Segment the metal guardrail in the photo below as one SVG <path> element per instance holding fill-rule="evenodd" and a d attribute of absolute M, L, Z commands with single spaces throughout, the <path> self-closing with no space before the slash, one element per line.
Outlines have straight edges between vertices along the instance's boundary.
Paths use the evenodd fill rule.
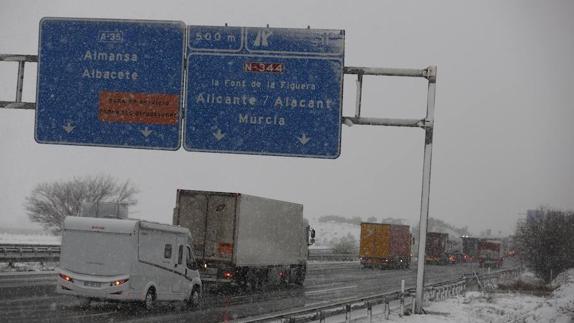
<path fill-rule="evenodd" d="M 284 311 L 238 321 L 242 323 L 268 322 L 272 321 L 277 322 L 309 322 L 314 321 L 325 322 L 326 318 L 337 315 L 345 314 L 349 321 L 352 311 L 363 309 L 367 309 L 367 314 L 371 322 L 373 321 L 373 306 L 384 304 L 384 308 L 383 312 L 388 320 L 391 310 L 391 302 L 399 302 L 401 311 L 414 304 L 415 288 L 405 289 L 405 292 L 395 291 L 362 297 L 351 298 L 327 304 L 308 307 L 307 308 Z M 466 274 L 457 279 L 432 284 L 424 287 L 424 299 L 430 301 L 439 301 L 449 297 L 458 295 L 473 283 L 477 283 L 481 289 L 487 289 L 496 286 L 492 281 L 509 276 L 517 276 L 520 271 L 519 267 L 514 269 L 501 270 L 487 274 L 478 275 L 478 273 Z M 411 302 L 407 303 L 406 298 L 410 298 Z"/>
<path fill-rule="evenodd" d="M 60 245 L 49 245 L 27 244 L 0 244 L 0 262 L 31 262 L 36 261 L 40 262 L 51 261 L 59 261 L 60 253 Z"/>
<path fill-rule="evenodd" d="M 14 262 L 19 261 L 23 262 L 40 261 L 59 261 L 60 245 L 19 244 L 0 244 L 0 262 Z M 310 249 L 308 260 L 321 261 L 355 261 L 359 259 L 358 254 L 354 253 L 350 254 L 338 253 L 334 253 L 332 249 Z"/>

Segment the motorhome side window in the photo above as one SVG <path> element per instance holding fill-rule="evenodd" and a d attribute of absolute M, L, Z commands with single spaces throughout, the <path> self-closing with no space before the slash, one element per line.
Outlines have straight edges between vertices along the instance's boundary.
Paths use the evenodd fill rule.
<path fill-rule="evenodd" d="M 186 264 L 188 268 L 193 268 L 193 262 L 194 262 L 191 250 L 191 249 L 188 245 L 187 250 Z"/>
<path fill-rule="evenodd" d="M 181 245 L 179 246 L 178 255 L 178 264 L 180 265 L 182 264 L 183 252 L 183 246 Z"/>
<path fill-rule="evenodd" d="M 167 244 L 165 245 L 164 254 L 164 258 L 170 259 L 172 255 L 172 246 L 171 244 Z"/>

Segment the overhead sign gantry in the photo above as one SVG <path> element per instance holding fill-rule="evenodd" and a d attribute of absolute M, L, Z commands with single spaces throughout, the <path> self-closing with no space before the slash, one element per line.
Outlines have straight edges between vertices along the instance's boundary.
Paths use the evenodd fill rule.
<path fill-rule="evenodd" d="M 432 151 L 437 70 L 436 66 L 420 69 L 375 68 L 365 67 L 343 67 L 344 47 L 344 35 L 343 31 L 197 26 L 190 26 L 188 32 L 188 87 L 184 146 L 187 150 L 330 158 L 336 158 L 340 152 L 340 125 L 365 125 L 415 127 L 425 129 L 415 309 L 415 313 L 421 313 L 424 289 L 424 256 L 429 206 Z M 160 37 L 156 38 L 150 52 L 141 53 L 150 65 L 141 65 L 142 71 L 152 71 L 156 68 L 170 71 L 166 78 L 156 84 L 152 79 L 143 93 L 148 93 L 150 100 L 132 102 L 127 99 L 135 96 L 123 96 L 123 88 L 112 88 L 118 93 L 119 99 L 109 94 L 103 94 L 113 105 L 109 116 L 101 115 L 102 92 L 110 91 L 107 83 L 93 82 L 93 89 L 80 78 L 112 78 L 111 70 L 105 75 L 85 68 L 99 68 L 98 64 L 82 65 L 82 58 L 91 60 L 97 54 L 84 51 L 93 42 L 92 38 L 82 41 L 56 34 L 66 30 L 58 30 L 59 19 L 44 19 L 41 24 L 41 38 L 44 24 L 52 28 L 54 40 L 50 43 L 40 42 L 40 63 L 43 55 L 53 58 L 51 73 L 43 74 L 44 68 L 39 63 L 37 103 L 21 102 L 25 62 L 35 62 L 39 59 L 33 55 L 0 54 L 0 61 L 18 62 L 18 75 L 15 101 L 0 101 L 0 108 L 36 109 L 36 139 L 40 142 L 144 148 L 175 149 L 179 146 L 179 120 L 167 122 L 170 126 L 163 129 L 164 123 L 139 117 L 134 120 L 119 115 L 130 113 L 121 111 L 143 111 L 132 108 L 131 103 L 148 104 L 152 109 L 156 107 L 152 90 L 159 88 L 163 94 L 170 96 L 181 94 L 177 81 L 182 76 L 178 58 L 185 50 L 178 51 L 176 43 L 183 25 L 177 22 L 157 23 L 163 24 L 166 38 L 173 40 L 170 47 L 160 48 Z M 421 119 L 367 118 L 361 116 L 362 83 L 364 75 L 426 78 L 428 82 L 426 116 Z M 355 116 L 341 116 L 342 74 L 357 74 L 357 91 Z M 98 29 L 96 39 L 113 47 L 125 39 L 120 25 L 129 21 L 96 20 L 96 22 L 118 24 L 115 30 L 106 25 Z M 171 135 L 157 131 L 160 141 L 127 139 L 113 136 L 130 135 L 138 131 L 146 138 L 157 129 L 167 130 Z M 61 61 L 70 54 L 63 50 L 58 54 L 52 52 L 59 45 L 78 55 L 73 60 Z M 272 129 L 278 117 L 291 122 L 288 127 Z M 80 24 L 94 21 L 74 19 L 78 24 L 76 31 L 93 30 Z M 107 141 L 88 140 L 96 133 L 89 130 L 99 132 Z M 243 124 L 243 128 L 223 128 L 226 122 Z M 81 125 L 78 135 L 64 136 L 58 127 L 70 134 Z M 159 58 L 164 52 L 169 59 L 164 66 Z M 142 37 L 139 44 L 143 48 L 150 45 Z M 134 47 L 117 47 L 129 54 Z M 139 78 L 141 72 L 137 70 L 137 77 L 130 72 L 130 79 Z M 300 142 L 293 146 L 293 135 Z M 172 144 L 154 146 L 153 142 Z M 141 90 L 134 83 L 133 92 Z M 58 109 L 54 102 L 65 104 Z M 57 67 L 61 69 L 62 76 L 56 72 Z M 70 45 L 71 40 L 77 42 L 76 46 Z M 152 120 L 158 116 L 146 115 Z M 81 105 L 84 96 L 88 99 Z M 308 146 L 313 138 L 318 139 Z M 116 71 L 115 78 L 121 75 Z"/>

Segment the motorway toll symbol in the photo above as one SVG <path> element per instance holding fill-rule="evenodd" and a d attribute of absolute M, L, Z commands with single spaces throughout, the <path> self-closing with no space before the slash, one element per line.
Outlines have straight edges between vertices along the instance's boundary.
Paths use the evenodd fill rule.
<path fill-rule="evenodd" d="M 198 26 L 188 26 L 188 63 L 184 145 L 185 150 L 197 151 L 330 158 L 337 158 L 340 154 L 342 91 L 344 56 L 344 30 L 330 30 Z"/>
<path fill-rule="evenodd" d="M 185 25 L 180 22 L 52 18 L 43 18 L 40 25 L 37 98 L 35 132 L 36 142 L 43 143 L 176 150 L 180 147 L 180 125 L 182 101 L 184 53 L 185 47 Z"/>

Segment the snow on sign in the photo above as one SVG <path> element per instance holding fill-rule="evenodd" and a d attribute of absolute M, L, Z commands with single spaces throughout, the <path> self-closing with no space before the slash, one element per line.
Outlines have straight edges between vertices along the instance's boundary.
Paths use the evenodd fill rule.
<path fill-rule="evenodd" d="M 188 26 L 188 63 L 184 145 L 185 150 L 198 151 L 331 158 L 336 158 L 340 155 L 342 88 L 344 57 L 344 30 L 330 30 L 198 26 Z"/>
<path fill-rule="evenodd" d="M 38 82 L 35 133 L 36 142 L 43 143 L 176 150 L 180 147 L 180 122 L 183 82 L 183 67 L 185 43 L 185 25 L 181 22 L 51 18 L 44 18 L 40 23 L 40 31 L 38 69 Z"/>

